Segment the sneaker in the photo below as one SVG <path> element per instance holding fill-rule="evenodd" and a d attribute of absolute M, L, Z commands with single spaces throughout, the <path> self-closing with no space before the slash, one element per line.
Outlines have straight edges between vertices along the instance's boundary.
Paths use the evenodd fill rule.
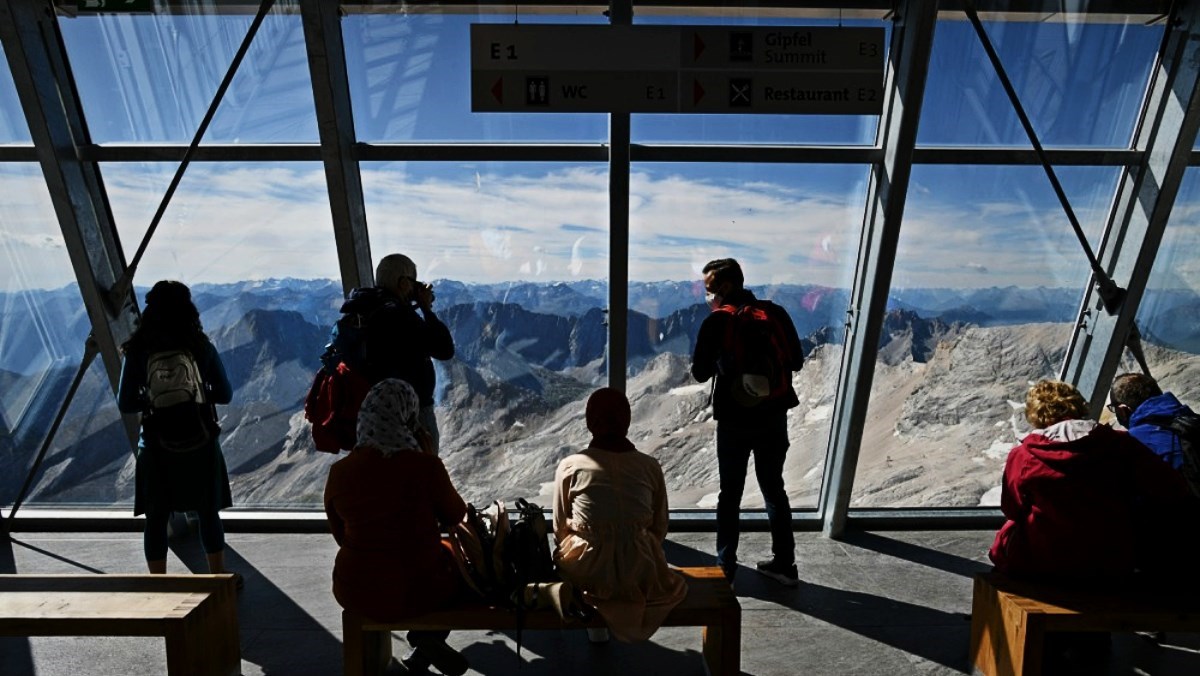
<path fill-rule="evenodd" d="M 775 580 L 781 584 L 788 587 L 797 587 L 799 583 L 797 566 L 793 563 L 782 563 L 773 558 L 769 560 L 758 562 L 756 566 L 757 571 Z"/>
<path fill-rule="evenodd" d="M 452 648 L 441 638 L 409 632 L 408 640 L 415 650 L 410 656 L 425 661 L 446 676 L 461 676 L 469 669 L 469 663 L 463 655 Z M 409 667 L 402 659 L 402 664 Z"/>

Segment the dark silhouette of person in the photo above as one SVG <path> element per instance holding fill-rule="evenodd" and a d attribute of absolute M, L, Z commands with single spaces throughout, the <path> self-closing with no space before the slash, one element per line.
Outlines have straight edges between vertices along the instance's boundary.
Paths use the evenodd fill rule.
<path fill-rule="evenodd" d="M 134 514 L 146 514 L 144 545 L 147 567 L 151 573 L 165 573 L 168 547 L 168 523 L 173 512 L 195 512 L 199 520 L 199 531 L 209 570 L 214 573 L 226 573 L 224 557 L 225 541 L 219 510 L 233 506 L 226 464 L 217 436 L 202 448 L 185 452 L 171 452 L 146 429 L 146 415 L 150 407 L 147 390 L 148 360 L 155 353 L 184 349 L 191 354 L 199 370 L 208 404 L 228 404 L 232 397 L 232 388 L 217 351 L 203 331 L 198 310 L 192 301 L 189 288 L 181 282 L 164 280 L 156 283 L 147 293 L 138 327 L 123 347 L 123 361 L 117 397 L 119 410 L 125 413 L 143 413 L 136 458 Z M 240 588 L 241 576 L 235 573 Z"/>
<path fill-rule="evenodd" d="M 709 262 L 703 269 L 705 287 L 714 311 L 701 323 L 692 357 L 691 372 L 700 383 L 715 377 L 712 398 L 713 416 L 716 421 L 716 443 L 720 480 L 717 513 L 717 561 L 731 582 L 736 574 L 740 507 L 750 455 L 754 455 L 757 480 L 764 498 L 771 536 L 773 558 L 757 563 L 756 570 L 788 586 L 798 585 L 790 502 L 784 487 L 783 469 L 789 442 L 786 417 L 787 410 L 800 404 L 791 383 L 791 373 L 803 367 L 803 352 L 794 324 L 783 307 L 757 298 L 745 288 L 742 269 L 735 259 L 719 259 Z M 747 402 L 740 389 L 743 374 L 733 372 L 739 337 L 731 328 L 735 310 L 751 304 L 765 312 L 777 329 L 787 355 L 778 378 L 786 378 L 786 383 L 766 383 L 781 394 L 760 401 Z"/>

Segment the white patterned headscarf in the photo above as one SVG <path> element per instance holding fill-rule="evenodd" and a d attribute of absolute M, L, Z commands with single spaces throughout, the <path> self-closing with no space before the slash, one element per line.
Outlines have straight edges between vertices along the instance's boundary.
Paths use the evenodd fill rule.
<path fill-rule="evenodd" d="M 419 400 L 413 388 L 404 380 L 389 378 L 381 381 L 372 387 L 363 400 L 358 416 L 357 427 L 357 447 L 367 446 L 377 449 L 386 457 L 403 450 L 420 451 L 420 446 L 414 434 L 418 421 Z"/>

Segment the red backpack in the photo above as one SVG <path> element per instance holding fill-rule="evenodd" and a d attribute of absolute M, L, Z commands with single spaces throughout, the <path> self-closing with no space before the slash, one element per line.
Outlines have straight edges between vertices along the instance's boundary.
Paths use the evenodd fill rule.
<path fill-rule="evenodd" d="M 317 450 L 336 454 L 343 450 L 353 449 L 356 444 L 356 431 L 358 411 L 371 386 L 370 382 L 360 374 L 348 367 L 344 362 L 340 362 L 334 371 L 324 367 L 318 370 L 307 396 L 304 407 L 305 417 L 311 424 L 312 437 Z"/>
<path fill-rule="evenodd" d="M 714 311 L 729 314 L 723 344 L 723 353 L 727 359 L 722 373 L 735 402 L 745 407 L 754 407 L 766 401 L 788 396 L 791 384 L 791 365 L 793 361 L 785 329 L 769 309 L 772 303 L 755 300 L 740 306 L 720 305 Z"/>

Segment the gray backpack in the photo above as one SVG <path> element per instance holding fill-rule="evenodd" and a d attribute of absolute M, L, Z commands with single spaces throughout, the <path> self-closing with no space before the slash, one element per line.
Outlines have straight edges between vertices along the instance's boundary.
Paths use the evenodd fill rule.
<path fill-rule="evenodd" d="M 151 354 L 147 361 L 147 380 L 145 386 L 148 405 L 143 417 L 143 430 L 148 440 L 164 450 L 172 452 L 189 452 L 199 450 L 211 444 L 219 432 L 214 407 L 208 402 L 199 367 L 192 353 L 186 350 L 167 350 Z"/>

